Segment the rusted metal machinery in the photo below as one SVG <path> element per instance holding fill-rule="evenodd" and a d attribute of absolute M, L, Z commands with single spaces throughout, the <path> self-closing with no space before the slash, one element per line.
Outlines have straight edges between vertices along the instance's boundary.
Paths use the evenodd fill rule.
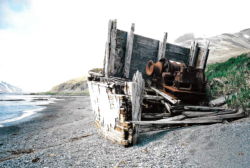
<path fill-rule="evenodd" d="M 204 69 L 197 68 L 194 66 L 188 66 L 184 63 L 180 63 L 173 61 L 171 61 L 166 58 L 161 59 L 155 63 L 151 60 L 147 62 L 146 69 L 146 74 L 153 77 L 152 82 L 152 84 L 156 87 L 160 89 L 163 89 L 163 92 L 170 96 L 174 98 L 177 98 L 183 100 L 191 100 L 196 99 L 200 100 L 206 97 L 205 89 L 206 83 L 205 79 L 204 70 Z"/>

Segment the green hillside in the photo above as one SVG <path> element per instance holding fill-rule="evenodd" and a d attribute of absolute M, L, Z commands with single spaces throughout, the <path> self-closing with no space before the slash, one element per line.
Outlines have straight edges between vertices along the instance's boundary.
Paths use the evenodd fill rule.
<path fill-rule="evenodd" d="M 53 94 L 53 93 L 56 94 L 88 94 L 88 93 L 87 76 L 82 76 L 84 77 L 81 77 L 69 80 L 65 82 L 53 87 L 48 93 Z"/>
<path fill-rule="evenodd" d="M 249 99 L 250 91 L 249 86 L 250 88 L 250 53 L 246 54 L 243 54 L 237 57 L 229 59 L 228 61 L 221 63 L 217 63 L 210 65 L 207 66 L 206 71 L 206 75 L 208 83 L 207 85 L 207 89 L 208 99 L 219 97 L 223 95 L 228 95 L 232 95 L 231 99 L 227 96 L 227 105 L 230 107 L 234 108 L 238 108 L 242 107 L 245 110 L 250 107 Z"/>

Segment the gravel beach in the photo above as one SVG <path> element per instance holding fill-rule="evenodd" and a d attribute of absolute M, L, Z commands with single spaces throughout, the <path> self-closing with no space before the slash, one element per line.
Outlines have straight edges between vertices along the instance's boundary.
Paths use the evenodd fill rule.
<path fill-rule="evenodd" d="M 52 104 L 46 105 L 47 108 L 42 111 L 35 117 L 18 125 L 0 128 L 0 167 L 84 167 L 210 167 L 250 167 L 250 120 L 247 118 L 230 123 L 188 127 L 167 131 L 157 131 L 140 134 L 139 144 L 132 147 L 126 148 L 108 141 L 98 134 L 98 131 L 94 124 L 94 117 L 91 108 L 91 104 L 89 96 L 82 96 L 80 97 L 64 97 Z"/>

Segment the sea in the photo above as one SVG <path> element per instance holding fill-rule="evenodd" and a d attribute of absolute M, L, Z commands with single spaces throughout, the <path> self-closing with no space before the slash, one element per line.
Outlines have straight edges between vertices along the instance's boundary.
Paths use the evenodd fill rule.
<path fill-rule="evenodd" d="M 44 105 L 52 103 L 54 103 L 56 99 L 46 95 L 33 95 L 13 94 L 0 94 L 0 127 L 2 127 L 14 125 L 24 121 L 31 117 L 38 112 L 46 108 Z"/>

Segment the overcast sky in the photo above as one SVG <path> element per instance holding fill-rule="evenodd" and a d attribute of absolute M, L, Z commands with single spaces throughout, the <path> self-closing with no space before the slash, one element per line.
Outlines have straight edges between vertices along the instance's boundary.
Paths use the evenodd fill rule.
<path fill-rule="evenodd" d="M 120 1 L 116 0 L 112 1 L 63 0 L 0 0 L 0 79 L 9 83 L 20 87 L 26 91 L 38 92 L 43 91 L 48 91 L 54 86 L 70 79 L 85 76 L 90 68 L 102 67 L 105 49 L 105 44 L 107 36 L 108 19 L 117 19 L 117 23 L 118 29 L 129 31 L 132 23 L 135 23 L 135 33 L 144 36 L 160 40 L 163 38 L 164 32 L 168 32 L 168 42 L 172 42 L 178 37 L 186 33 L 192 32 L 197 36 L 211 36 L 218 35 L 222 33 L 230 33 L 237 32 L 243 29 L 250 28 L 249 15 L 249 2 L 240 0 L 234 1 L 227 0 L 223 1 L 216 0 L 202 1 L 183 0 L 161 1 L 156 0 L 150 1 L 142 0 L 144 1 Z"/>

